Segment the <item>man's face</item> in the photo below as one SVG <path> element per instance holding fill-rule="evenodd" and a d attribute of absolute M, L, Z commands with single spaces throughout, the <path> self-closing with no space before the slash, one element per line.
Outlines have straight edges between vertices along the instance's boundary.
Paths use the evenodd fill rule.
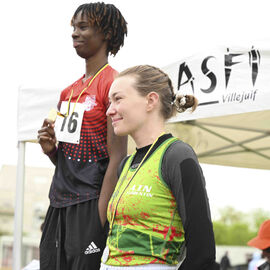
<path fill-rule="evenodd" d="M 103 33 L 99 32 L 95 27 L 91 26 L 90 22 L 85 14 L 83 16 L 81 12 L 73 19 L 72 25 L 74 30 L 73 31 L 72 36 L 73 42 L 73 46 L 79 56 L 85 59 L 87 59 L 95 55 L 99 50 L 104 49 L 106 50 L 107 44 L 105 39 Z"/>

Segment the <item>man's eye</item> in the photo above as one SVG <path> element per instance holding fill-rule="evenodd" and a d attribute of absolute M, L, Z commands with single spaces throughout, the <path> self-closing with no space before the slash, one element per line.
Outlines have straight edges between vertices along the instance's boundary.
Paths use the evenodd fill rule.
<path fill-rule="evenodd" d="M 123 98 L 118 96 L 114 98 L 116 99 L 114 100 L 118 101 L 122 99 Z"/>
<path fill-rule="evenodd" d="M 86 30 L 87 28 L 87 26 L 80 26 L 81 31 L 82 30 Z"/>

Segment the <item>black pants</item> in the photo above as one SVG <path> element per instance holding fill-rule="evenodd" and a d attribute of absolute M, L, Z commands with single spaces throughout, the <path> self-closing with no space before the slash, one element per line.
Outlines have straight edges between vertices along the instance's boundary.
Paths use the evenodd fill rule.
<path fill-rule="evenodd" d="M 102 228 L 98 211 L 98 200 L 94 199 L 86 202 L 64 208 L 57 208 L 49 207 L 45 220 L 43 232 L 40 244 L 40 270 L 98 270 L 100 267 L 101 258 L 106 242 L 108 224 L 105 225 L 105 228 Z"/>

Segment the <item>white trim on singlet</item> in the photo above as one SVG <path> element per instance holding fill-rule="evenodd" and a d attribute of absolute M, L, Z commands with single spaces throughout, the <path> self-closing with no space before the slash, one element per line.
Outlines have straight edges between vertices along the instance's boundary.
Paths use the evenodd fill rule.
<path fill-rule="evenodd" d="M 101 265 L 100 270 L 139 270 L 143 269 L 148 270 L 176 270 L 178 267 L 178 265 L 170 266 L 171 265 L 155 264 L 150 264 L 131 266 L 114 266 L 108 265 L 101 263 Z"/>

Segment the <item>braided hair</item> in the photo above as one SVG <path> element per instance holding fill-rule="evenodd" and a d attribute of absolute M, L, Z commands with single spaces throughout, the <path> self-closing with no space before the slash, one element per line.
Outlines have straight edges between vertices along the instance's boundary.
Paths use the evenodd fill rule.
<path fill-rule="evenodd" d="M 183 95 L 174 93 L 173 86 L 171 80 L 167 74 L 160 69 L 156 67 L 148 65 L 139 65 L 127 69 L 119 73 L 118 77 L 129 76 L 127 75 L 135 76 L 136 79 L 134 87 L 142 96 L 146 96 L 149 93 L 153 91 L 159 94 L 161 105 L 161 113 L 164 119 L 168 119 L 174 115 L 178 112 L 183 112 L 189 108 L 193 111 L 195 110 L 198 104 L 197 98 L 192 95 Z"/>
<path fill-rule="evenodd" d="M 71 23 L 72 24 L 77 15 L 81 12 L 82 16 L 86 15 L 91 25 L 96 28 L 103 33 L 106 38 L 107 36 L 108 44 L 107 53 L 110 53 L 115 56 L 119 50 L 124 44 L 124 36 L 127 35 L 127 23 L 119 10 L 112 4 L 106 4 L 103 2 L 97 2 L 95 3 L 83 4 L 78 7 L 74 14 L 72 18 Z"/>

